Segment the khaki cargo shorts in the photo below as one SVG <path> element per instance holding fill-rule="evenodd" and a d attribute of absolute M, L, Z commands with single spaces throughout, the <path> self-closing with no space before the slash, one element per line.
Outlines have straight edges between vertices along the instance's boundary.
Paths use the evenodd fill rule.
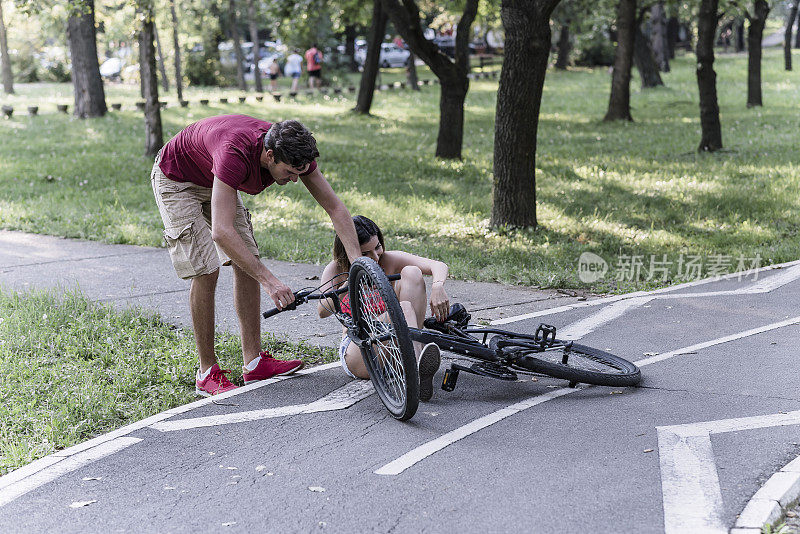
<path fill-rule="evenodd" d="M 231 260 L 213 241 L 211 231 L 211 199 L 212 189 L 196 185 L 190 182 L 178 182 L 171 180 L 164 175 L 159 166 L 161 156 L 159 152 L 151 173 L 151 183 L 158 208 L 165 227 L 164 236 L 175 271 L 180 278 L 187 279 L 215 272 L 223 265 L 231 265 Z M 256 257 L 261 257 L 254 237 L 250 214 L 243 204 L 240 195 L 237 195 L 237 206 L 234 226 L 247 247 Z"/>

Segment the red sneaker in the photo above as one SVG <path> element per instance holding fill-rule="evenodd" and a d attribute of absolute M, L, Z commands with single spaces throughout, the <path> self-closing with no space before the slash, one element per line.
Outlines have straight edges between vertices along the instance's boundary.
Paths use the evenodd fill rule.
<path fill-rule="evenodd" d="M 202 380 L 196 379 L 196 394 L 206 397 L 226 392 L 236 388 L 237 386 L 230 382 L 226 376 L 230 371 L 220 369 L 218 364 L 215 363 L 211 368 L 207 377 Z"/>
<path fill-rule="evenodd" d="M 300 360 L 276 360 L 269 352 L 265 351 L 259 354 L 260 360 L 255 369 L 251 371 L 243 367 L 243 379 L 245 384 L 267 379 L 276 376 L 288 375 L 302 368 L 305 364 Z"/>

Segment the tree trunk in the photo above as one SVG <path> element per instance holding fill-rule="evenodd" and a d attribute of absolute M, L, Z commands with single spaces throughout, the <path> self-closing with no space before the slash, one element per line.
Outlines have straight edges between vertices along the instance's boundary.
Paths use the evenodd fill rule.
<path fill-rule="evenodd" d="M 658 66 L 656 62 L 648 40 L 641 30 L 641 26 L 637 23 L 634 28 L 635 39 L 634 44 L 634 54 L 633 59 L 640 76 L 642 88 L 650 88 L 664 85 L 660 75 Z"/>
<path fill-rule="evenodd" d="M 237 79 L 240 90 L 247 92 L 247 84 L 244 75 L 244 59 L 241 47 L 241 42 L 238 25 L 238 20 L 235 0 L 229 0 L 229 19 L 231 34 L 233 42 L 233 47 L 237 65 Z"/>
<path fill-rule="evenodd" d="M 428 65 L 441 82 L 440 107 L 440 119 L 436 153 L 437 157 L 448 159 L 460 159 L 463 140 L 463 104 L 469 85 L 467 75 L 469 71 L 469 39 L 471 32 L 471 26 L 477 13 L 478 0 L 466 0 L 463 12 L 456 29 L 455 55 L 454 62 L 441 52 L 436 45 L 424 37 L 420 23 L 420 12 L 414 0 L 382 0 L 383 7 L 395 27 L 412 51 Z"/>
<path fill-rule="evenodd" d="M 94 0 L 71 0 L 67 30 L 72 68 L 72 77 L 74 93 L 74 115 L 79 118 L 96 117 L 105 115 L 107 111 L 103 84 L 99 69 L 97 53 L 94 8 Z"/>
<path fill-rule="evenodd" d="M 436 152 L 437 157 L 448 159 L 460 159 L 463 140 L 464 110 L 464 104 L 469 85 L 467 78 L 455 75 L 440 78 L 441 87 L 440 98 L 440 120 Z"/>
<path fill-rule="evenodd" d="M 795 43 L 794 47 L 796 48 L 800 48 L 800 11 L 798 11 L 797 22 L 798 29 L 795 34 Z"/>
<path fill-rule="evenodd" d="M 679 37 L 680 23 L 677 17 L 672 16 L 667 19 L 667 29 L 666 27 L 668 59 L 675 59 L 675 51 Z"/>
<path fill-rule="evenodd" d="M 745 41 L 744 18 L 739 16 L 734 24 L 736 30 L 735 49 L 736 52 L 739 53 L 745 50 Z"/>
<path fill-rule="evenodd" d="M 414 53 L 410 51 L 407 68 L 407 84 L 411 89 L 416 91 L 420 91 L 418 81 L 418 77 L 415 63 L 416 57 Z"/>
<path fill-rule="evenodd" d="M 178 21 L 175 6 L 175 0 L 170 0 L 171 17 L 173 24 L 173 41 L 175 66 L 176 88 L 179 102 L 183 101 L 183 89 L 181 67 L 181 52 L 178 37 Z"/>
<path fill-rule="evenodd" d="M 770 10 L 769 3 L 765 0 L 755 0 L 754 5 L 753 14 L 749 17 L 749 23 L 747 39 L 748 41 L 748 84 L 747 107 L 762 106 L 761 62 L 762 58 L 762 46 L 763 32 L 766 20 Z"/>
<path fill-rule="evenodd" d="M 250 38 L 253 44 L 254 80 L 255 91 L 259 93 L 263 92 L 263 87 L 260 68 L 258 64 L 260 56 L 260 45 L 258 35 L 257 23 L 254 0 L 247 0 L 247 9 Z"/>
<path fill-rule="evenodd" d="M 4 91 L 7 94 L 14 94 L 13 83 L 13 77 L 9 54 L 8 53 L 7 36 L 2 7 L 2 0 L 0 0 L 0 62 L 2 62 L 2 79 Z"/>
<path fill-rule="evenodd" d="M 698 18 L 698 38 L 696 50 L 697 62 L 696 73 L 699 93 L 701 132 L 701 141 L 697 150 L 712 152 L 722 148 L 721 130 L 716 85 L 716 74 L 713 68 L 714 58 L 714 52 L 713 48 L 719 16 L 718 11 L 718 0 L 701 0 Z"/>
<path fill-rule="evenodd" d="M 571 48 L 570 43 L 569 22 L 562 23 L 557 44 L 557 58 L 555 64 L 555 68 L 561 70 L 566 70 L 569 63 L 569 53 Z"/>
<path fill-rule="evenodd" d="M 792 71 L 792 63 L 791 46 L 793 25 L 798 13 L 798 3 L 800 0 L 795 0 L 790 9 L 785 31 L 783 47 L 784 49 L 784 55 L 785 71 Z M 800 27 L 797 32 L 800 33 Z"/>
<path fill-rule="evenodd" d="M 155 38 L 158 61 L 157 62 L 159 73 L 163 88 L 165 93 L 169 91 L 169 83 L 166 71 L 165 64 L 160 41 L 159 35 L 157 29 L 157 27 L 154 23 L 154 34 Z"/>
<path fill-rule="evenodd" d="M 139 33 L 140 73 L 142 81 L 143 96 L 145 103 L 145 154 L 149 156 L 155 156 L 163 145 L 163 135 L 160 111 L 154 42 L 154 16 L 152 8 L 146 8 L 141 12 L 142 26 Z"/>
<path fill-rule="evenodd" d="M 617 15 L 617 42 L 608 110 L 603 121 L 621 120 L 633 121 L 630 111 L 630 88 L 631 72 L 635 33 L 636 0 L 619 0 Z"/>
<path fill-rule="evenodd" d="M 387 16 L 383 8 L 381 0 L 373 0 L 373 7 L 372 20 L 367 41 L 367 51 L 362 73 L 357 101 L 354 111 L 358 113 L 368 115 L 370 111 L 374 93 L 375 84 L 379 70 L 379 55 L 387 21 Z"/>
<path fill-rule="evenodd" d="M 537 226 L 535 176 L 536 150 L 539 113 L 551 42 L 550 15 L 559 1 L 503 0 L 501 4 L 501 16 L 505 31 L 505 50 L 498 91 L 495 122 L 493 200 L 491 227 L 505 226 L 532 227 Z"/>
<path fill-rule="evenodd" d="M 658 67 L 661 72 L 670 72 L 667 30 L 667 21 L 665 12 L 663 2 L 658 2 L 652 6 L 651 11 L 652 33 L 652 49 L 655 61 Z"/>
<path fill-rule="evenodd" d="M 345 55 L 347 58 L 347 63 L 348 67 L 351 72 L 358 72 L 358 65 L 355 58 L 356 25 L 352 24 L 345 25 Z"/>

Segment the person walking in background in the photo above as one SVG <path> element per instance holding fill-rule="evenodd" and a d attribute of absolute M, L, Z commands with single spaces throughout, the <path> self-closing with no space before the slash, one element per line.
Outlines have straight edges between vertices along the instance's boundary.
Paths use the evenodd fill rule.
<path fill-rule="evenodd" d="M 298 83 L 302 73 L 302 64 L 303 58 L 299 54 L 299 50 L 295 48 L 292 53 L 288 56 L 285 67 L 285 75 L 292 78 L 291 92 L 297 92 Z"/>
<path fill-rule="evenodd" d="M 278 88 L 277 80 L 281 73 L 280 67 L 277 61 L 277 58 L 273 58 L 272 62 L 269 67 L 270 89 L 272 92 L 276 92 Z"/>
<path fill-rule="evenodd" d="M 314 43 L 311 48 L 305 52 L 305 56 L 309 78 L 309 88 L 313 89 L 321 87 L 321 73 L 323 56 L 316 43 Z"/>

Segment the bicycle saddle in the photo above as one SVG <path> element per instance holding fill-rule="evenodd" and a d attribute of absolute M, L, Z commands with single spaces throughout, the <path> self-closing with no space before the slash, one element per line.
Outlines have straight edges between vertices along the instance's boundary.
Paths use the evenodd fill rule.
<path fill-rule="evenodd" d="M 451 305 L 446 321 L 452 321 L 458 327 L 466 327 L 471 319 L 471 315 L 468 313 L 463 305 L 459 303 L 455 303 Z M 440 323 L 433 317 L 427 317 L 424 322 L 424 327 L 431 329 L 440 330 L 444 323 Z"/>

